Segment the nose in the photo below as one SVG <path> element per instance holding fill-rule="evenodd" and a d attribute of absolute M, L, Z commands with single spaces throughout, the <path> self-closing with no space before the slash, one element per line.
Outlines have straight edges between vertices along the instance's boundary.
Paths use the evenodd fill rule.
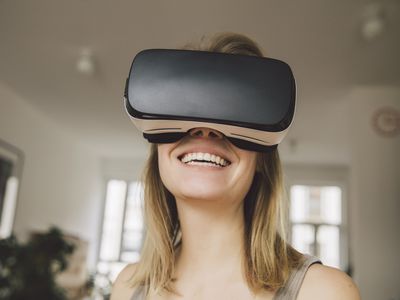
<path fill-rule="evenodd" d="M 223 134 L 220 132 L 216 130 L 209 128 L 204 127 L 200 127 L 198 128 L 191 128 L 193 129 L 189 130 L 189 134 L 194 137 L 200 137 L 216 139 L 221 139 L 223 138 Z"/>

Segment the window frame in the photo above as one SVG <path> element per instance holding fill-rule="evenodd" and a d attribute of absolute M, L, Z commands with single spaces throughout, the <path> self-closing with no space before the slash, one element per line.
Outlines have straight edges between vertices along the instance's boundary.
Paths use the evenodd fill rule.
<path fill-rule="evenodd" d="M 108 179 L 104 179 L 103 184 L 103 194 L 102 213 L 102 217 L 101 217 L 98 241 L 96 257 L 96 267 L 99 262 L 116 263 L 129 263 L 122 260 L 121 257 L 123 252 L 124 233 L 126 230 L 124 224 L 125 224 L 127 204 L 129 195 L 129 187 L 131 183 L 136 182 L 140 182 L 140 179 L 128 179 L 130 180 L 115 178 Z M 119 248 L 118 255 L 118 260 L 102 260 L 100 257 L 101 246 L 104 227 L 105 213 L 105 209 L 107 197 L 107 189 L 108 183 L 112 180 L 124 181 L 127 186 L 126 188 L 126 192 L 124 196 L 123 211 L 122 216 L 123 216 L 121 221 L 122 223 L 121 229 L 122 228 Z M 143 228 L 143 236 L 145 232 L 145 228 Z"/>
<path fill-rule="evenodd" d="M 349 223 L 350 207 L 348 199 L 349 183 L 349 170 L 347 166 L 325 165 L 284 165 L 283 171 L 284 174 L 285 188 L 288 204 L 288 230 L 289 228 L 288 237 L 289 241 L 291 241 L 292 235 L 292 226 L 296 224 L 308 224 L 293 222 L 290 219 L 290 215 L 291 187 L 297 185 L 315 186 L 319 187 L 326 186 L 336 186 L 340 188 L 342 194 L 341 211 L 342 221 L 340 225 L 336 225 L 339 229 L 339 257 L 340 269 L 347 272 L 351 264 L 351 232 Z"/>
<path fill-rule="evenodd" d="M 6 181 L 6 186 L 0 202 L 0 239 L 4 239 L 9 237 L 12 235 L 15 225 L 16 214 L 18 209 L 20 189 L 21 189 L 22 171 L 24 166 L 25 156 L 24 152 L 15 146 L 0 138 L 0 157 L 5 160 L 11 162 L 11 172 Z"/>
<path fill-rule="evenodd" d="M 101 201 L 100 214 L 98 224 L 98 229 L 96 245 L 95 263 L 96 269 L 100 259 L 100 253 L 101 241 L 103 233 L 103 226 L 104 222 L 107 191 L 107 185 L 110 180 L 122 180 L 128 182 L 141 180 L 141 176 L 147 159 L 146 152 L 133 154 L 133 156 L 128 158 L 102 158 L 100 162 L 101 180 L 101 195 L 100 193 Z"/>

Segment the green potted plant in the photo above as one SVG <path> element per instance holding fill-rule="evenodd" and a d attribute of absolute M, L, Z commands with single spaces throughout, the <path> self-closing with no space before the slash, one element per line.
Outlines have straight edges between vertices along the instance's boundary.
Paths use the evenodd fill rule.
<path fill-rule="evenodd" d="M 67 257 L 73 253 L 74 249 L 74 245 L 69 243 L 63 239 L 62 231 L 55 227 L 51 227 L 49 231 L 43 234 L 34 234 L 26 244 L 20 244 L 14 235 L 6 239 L 0 240 L 0 299 L 9 300 L 44 299 L 45 300 L 66 300 L 66 294 L 64 290 L 55 283 L 55 275 L 67 268 Z"/>

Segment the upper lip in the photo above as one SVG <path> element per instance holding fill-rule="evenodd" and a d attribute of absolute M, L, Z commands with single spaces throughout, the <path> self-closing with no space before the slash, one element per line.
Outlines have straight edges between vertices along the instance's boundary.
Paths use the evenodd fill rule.
<path fill-rule="evenodd" d="M 178 154 L 177 158 L 180 159 L 186 154 L 191 153 L 199 153 L 197 152 L 213 154 L 218 156 L 230 162 L 232 162 L 232 160 L 228 154 L 224 151 L 215 147 L 207 146 L 194 146 L 193 144 L 193 146 L 185 148 Z"/>

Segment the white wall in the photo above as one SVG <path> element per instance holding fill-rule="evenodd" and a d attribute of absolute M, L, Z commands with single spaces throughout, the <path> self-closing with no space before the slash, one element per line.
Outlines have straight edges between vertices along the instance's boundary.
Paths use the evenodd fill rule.
<path fill-rule="evenodd" d="M 298 164 L 345 165 L 349 165 L 350 161 L 350 135 L 348 131 L 347 115 L 348 109 L 348 98 L 344 97 L 336 99 L 308 99 L 305 101 L 300 97 L 297 99 L 296 110 L 293 123 L 287 136 L 279 147 L 280 153 L 286 164 Z"/>
<path fill-rule="evenodd" d="M 74 138 L 57 125 L 54 121 L 50 120 L 36 110 L 5 86 L 0 84 L 0 138 L 17 147 L 25 153 L 25 162 L 23 170 L 14 229 L 18 237 L 25 238 L 31 230 L 47 230 L 50 225 L 57 225 L 66 232 L 81 237 L 89 242 L 89 265 L 93 266 L 96 255 L 96 248 L 100 225 L 102 201 L 103 197 L 100 176 L 100 166 L 99 159 L 93 155 L 89 149 L 77 143 Z"/>
<path fill-rule="evenodd" d="M 351 194 L 352 205 L 351 209 L 354 265 L 356 278 L 362 293 L 362 299 L 367 300 L 384 299 L 400 299 L 400 230 L 400 135 L 390 138 L 380 136 L 371 128 L 371 119 L 375 110 L 381 107 L 390 106 L 400 111 L 400 88 L 378 87 L 360 87 L 354 89 L 349 96 L 349 128 L 351 135 L 351 155 L 352 159 Z"/>
<path fill-rule="evenodd" d="M 122 180 L 131 181 L 137 180 L 142 178 L 143 173 L 145 164 L 147 160 L 150 151 L 148 148 L 148 153 L 134 153 L 132 157 L 108 158 L 101 158 L 101 173 L 105 181 L 112 179 L 118 179 Z"/>

